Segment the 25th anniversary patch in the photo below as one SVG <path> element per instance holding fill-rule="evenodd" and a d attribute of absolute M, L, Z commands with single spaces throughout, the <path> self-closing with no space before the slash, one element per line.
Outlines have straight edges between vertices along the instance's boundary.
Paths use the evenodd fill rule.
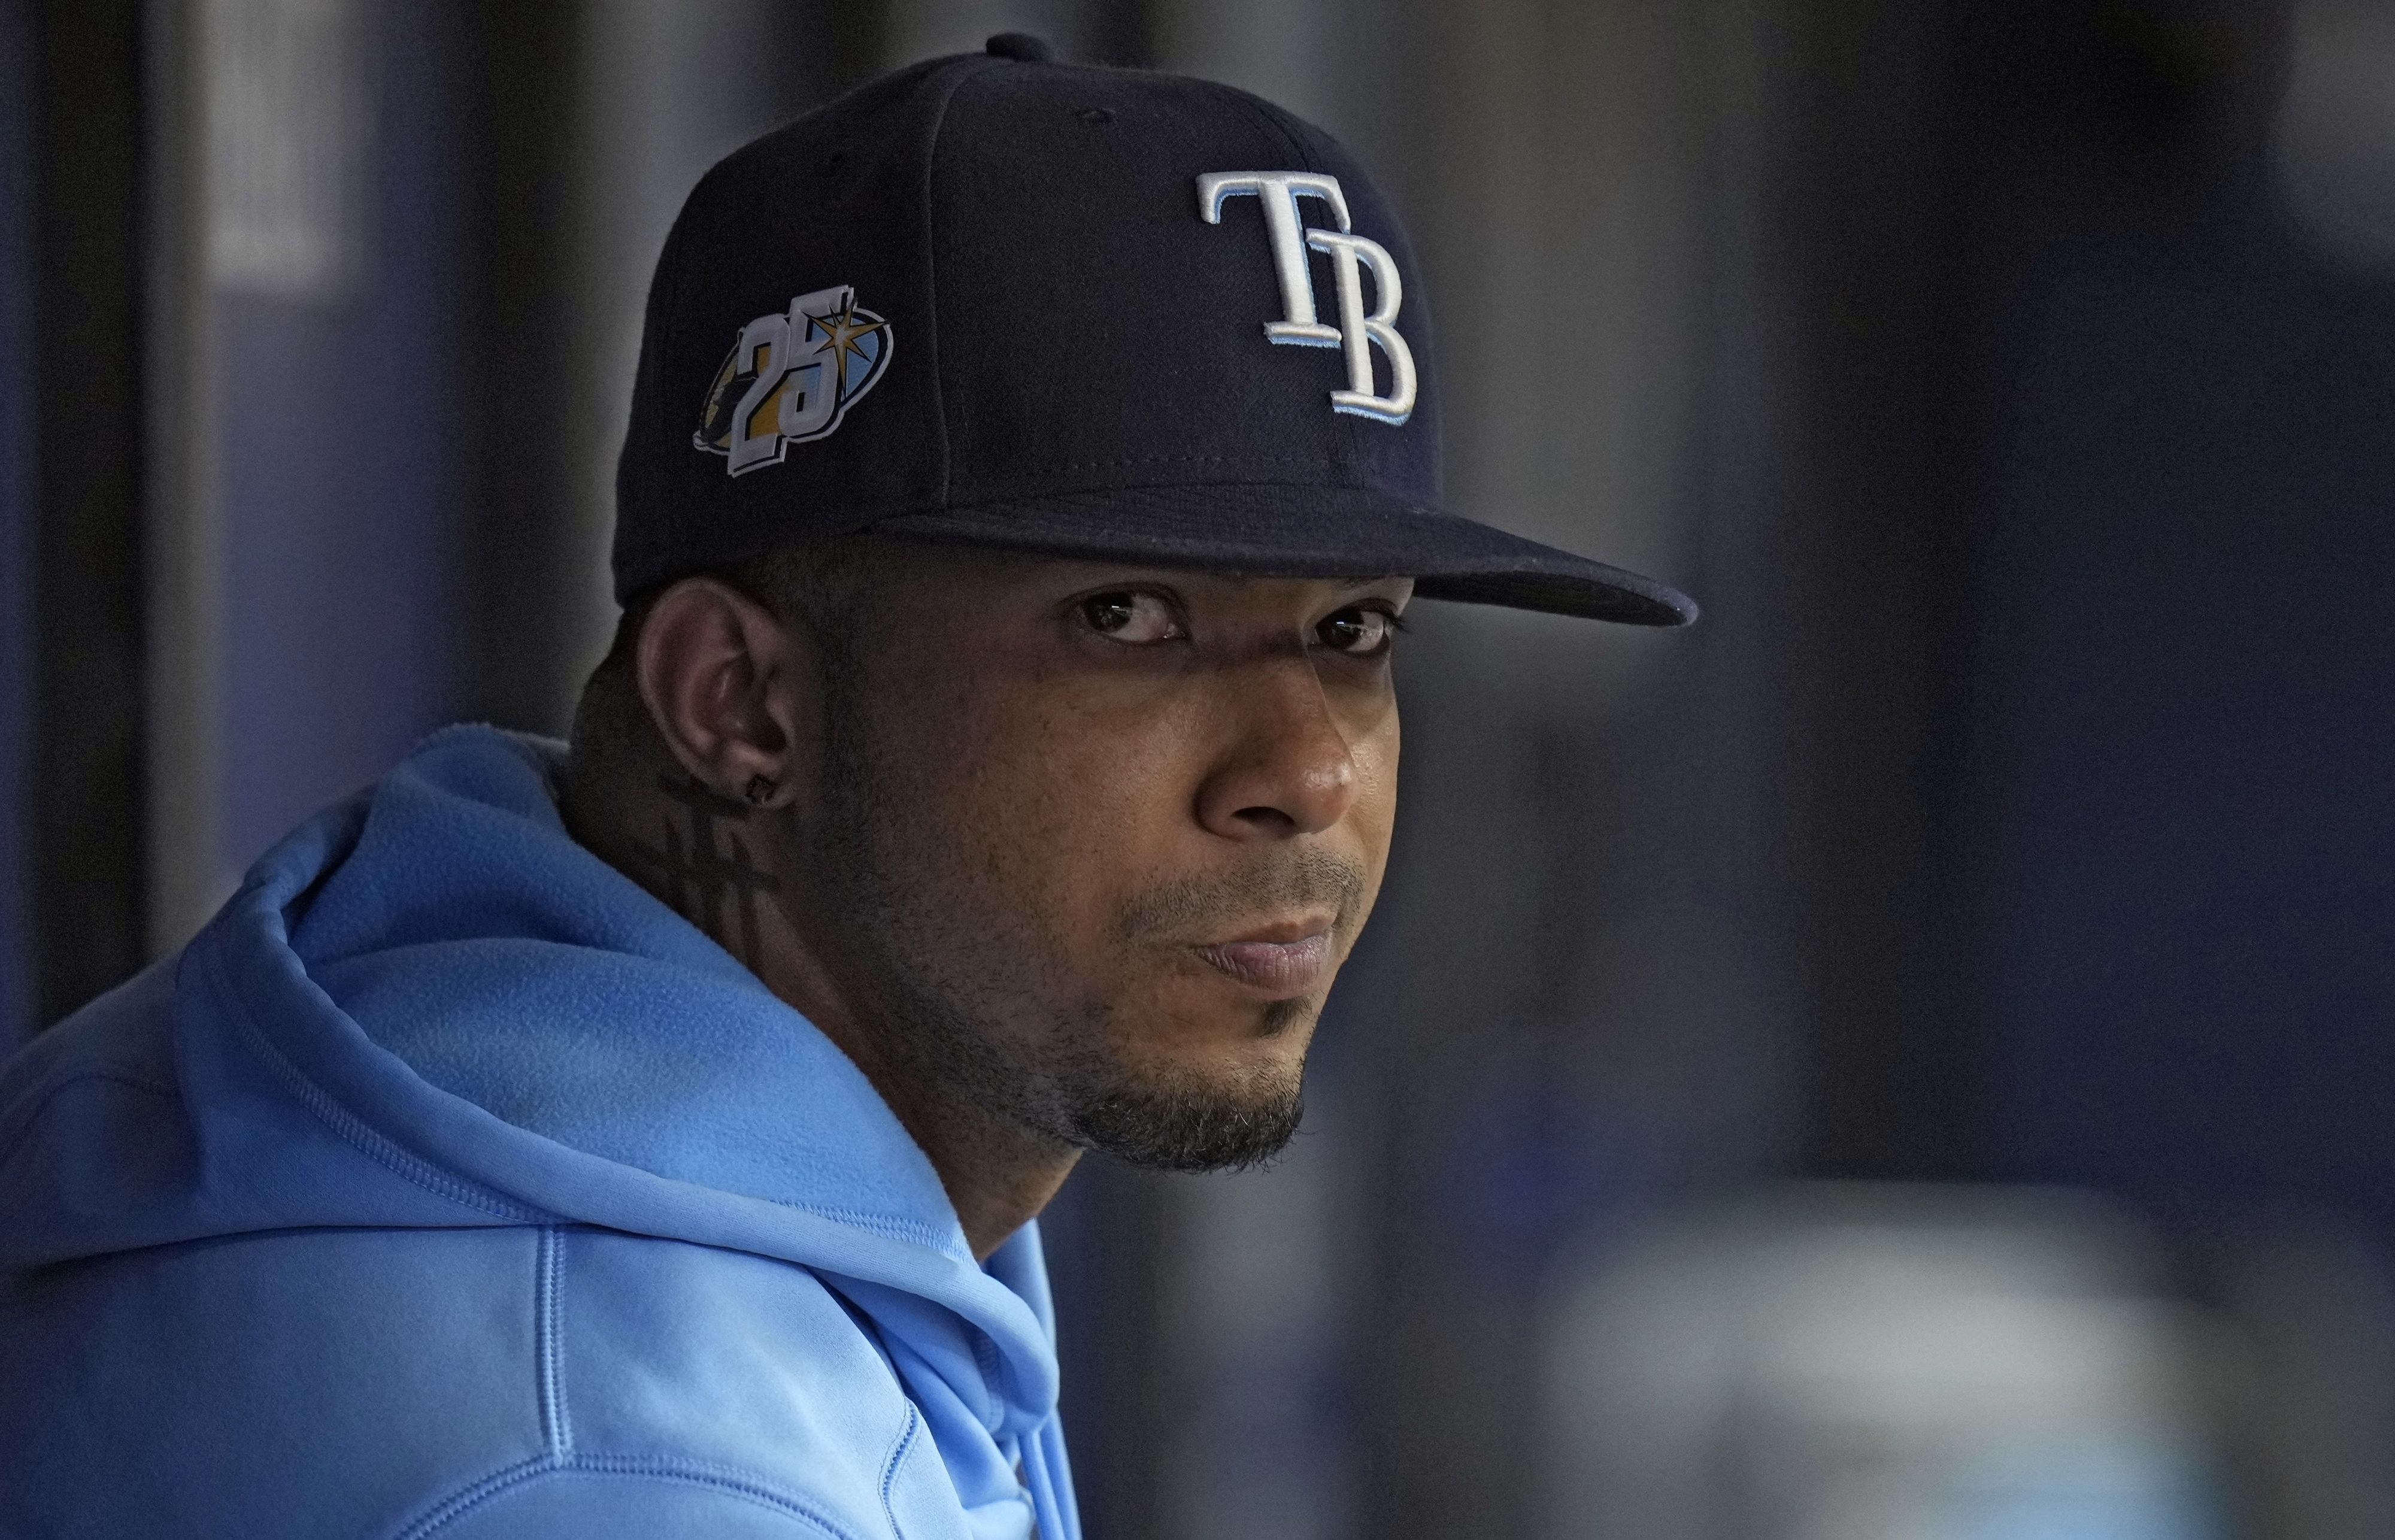
<path fill-rule="evenodd" d="M 892 351 L 891 326 L 881 316 L 856 307 L 852 285 L 839 285 L 795 298 L 787 312 L 760 316 L 746 325 L 708 390 L 695 447 L 727 458 L 727 472 L 734 477 L 781 459 L 788 445 L 824 437 L 837 430 L 848 407 L 873 387 L 886 368 Z"/>

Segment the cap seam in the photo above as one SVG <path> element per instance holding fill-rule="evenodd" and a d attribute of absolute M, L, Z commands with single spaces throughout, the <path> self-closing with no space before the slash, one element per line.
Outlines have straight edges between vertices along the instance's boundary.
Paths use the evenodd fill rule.
<path fill-rule="evenodd" d="M 639 409 L 643 398 L 642 373 L 648 374 L 646 398 L 661 420 L 655 427 L 667 447 L 664 454 L 643 455 L 639 472 L 638 501 L 662 499 L 664 479 L 655 469 L 670 455 L 680 419 L 666 399 L 667 358 L 679 357 L 684 331 L 684 309 L 690 302 L 692 278 L 682 254 L 688 200 L 668 230 L 659 259 L 659 272 L 667 275 L 662 297 L 655 291 L 660 286 L 653 279 L 650 305 L 644 310 L 642 346 L 635 365 L 633 398 L 628 415 L 627 445 L 651 426 L 641 421 Z M 650 313 L 662 316 L 654 357 L 647 331 Z M 621 531 L 623 478 L 618 474 L 616 516 L 617 531 Z M 611 541 L 611 570 L 616 566 L 620 537 Z"/>
<path fill-rule="evenodd" d="M 962 85 L 986 69 L 999 67 L 1002 61 L 984 56 L 972 67 L 959 70 L 937 102 L 926 144 L 920 214 L 924 239 L 924 269 L 927 307 L 923 325 L 930 335 L 928 347 L 934 421 L 938 430 L 939 468 L 937 499 L 944 508 L 948 500 L 954 455 L 944 386 L 944 358 L 939 332 L 938 248 L 933 219 L 933 190 L 938 147 L 950 106 Z"/>

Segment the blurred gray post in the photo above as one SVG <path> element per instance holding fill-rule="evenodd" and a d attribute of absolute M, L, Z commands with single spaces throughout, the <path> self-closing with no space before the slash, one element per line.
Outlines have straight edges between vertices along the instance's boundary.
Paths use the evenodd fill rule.
<path fill-rule="evenodd" d="M 582 153 L 574 180 L 570 271 L 578 396 L 570 408 L 573 502 L 562 550 L 570 607 L 560 620 L 552 710 L 562 723 L 584 675 L 604 651 L 615 614 L 608 563 L 615 503 L 615 470 L 629 404 L 649 282 L 669 227 L 694 183 L 716 160 L 827 95 L 830 74 L 822 40 L 799 32 L 801 7 L 763 0 L 588 0 L 576 123 Z"/>
<path fill-rule="evenodd" d="M 841 79 L 844 43 L 816 7 L 754 0 L 582 0 L 543 6 L 536 24 L 487 20 L 486 87 L 500 133 L 521 135 L 528 146 L 515 161 L 501 148 L 485 193 L 493 392 L 477 545 L 481 637 L 474 686 L 481 712 L 508 725 L 562 734 L 583 679 L 606 648 L 615 616 L 608 566 L 615 459 L 627 418 L 647 286 L 667 231 L 691 186 L 717 158 L 825 97 Z M 566 399 L 542 405 L 523 393 L 534 377 L 570 381 Z M 540 100 L 540 78 L 563 65 L 562 100 Z"/>
<path fill-rule="evenodd" d="M 144 403 L 152 471 L 146 491 L 150 835 L 147 942 L 153 957 L 179 948 L 232 891 L 244 853 L 222 850 L 219 816 L 224 522 L 218 298 L 232 292 L 324 303 L 352 292 L 370 259 L 364 222 L 373 116 L 373 0 L 152 0 L 145 11 L 149 107 L 148 337 L 152 358 Z"/>
<path fill-rule="evenodd" d="M 210 138 L 205 131 L 205 9 L 174 0 L 150 0 L 145 11 L 149 104 L 150 229 L 147 278 L 152 356 L 144 404 L 151 472 L 146 490 L 149 732 L 147 750 L 149 820 L 147 948 L 152 957 L 172 951 L 192 934 L 220 898 L 216 875 L 218 610 L 220 595 L 215 365 L 205 238 Z"/>

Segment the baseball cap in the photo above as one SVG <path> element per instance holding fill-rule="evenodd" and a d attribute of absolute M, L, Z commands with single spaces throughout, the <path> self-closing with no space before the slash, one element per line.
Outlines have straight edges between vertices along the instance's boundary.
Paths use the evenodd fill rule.
<path fill-rule="evenodd" d="M 1331 137 L 1258 98 L 1221 85 L 1158 73 L 1059 63 L 1038 39 L 1001 33 L 984 53 L 932 60 L 882 77 L 732 153 L 699 180 L 669 232 L 648 299 L 629 424 L 620 459 L 614 567 L 617 597 L 801 541 L 859 532 L 1058 556 L 1289 576 L 1414 578 L 1418 595 L 1669 627 L 1695 618 L 1695 604 L 1659 581 L 1508 534 L 1447 509 L 1441 500 L 1438 393 L 1429 322 L 1411 250 L 1385 198 Z"/>

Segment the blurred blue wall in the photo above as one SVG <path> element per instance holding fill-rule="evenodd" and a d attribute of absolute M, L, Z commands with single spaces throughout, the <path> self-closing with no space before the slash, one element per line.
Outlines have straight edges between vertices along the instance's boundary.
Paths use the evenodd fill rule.
<path fill-rule="evenodd" d="M 1932 595 L 1954 618 L 1939 644 L 1941 693 L 1913 775 L 1931 789 L 1924 936 L 1911 1006 L 1884 1058 L 1907 1065 L 1875 1120 L 1904 1134 L 1871 1175 L 2080 1183 L 2118 1192 L 2199 1232 L 2235 1216 L 2303 1210 L 2361 1224 L 2395 1248 L 2395 1147 L 2384 1135 L 2395 1056 L 2395 717 L 2387 705 L 2395 668 L 2395 247 L 2332 249 L 2291 198 L 2286 143 L 2299 7 L 2276 3 L 2092 7 L 2035 0 L 1954 11 L 1939 132 L 1934 434 L 1941 476 L 1916 515 L 1952 531 Z M 2340 60 L 2382 96 L 2389 58 Z"/>
<path fill-rule="evenodd" d="M 1984 573 L 1970 766 L 1963 804 L 1966 993 L 1957 1016 L 2001 1069 L 1976 1136 L 1978 1164 L 1990 1175 L 2111 1187 L 2174 1210 L 2297 1201 L 2366 1219 L 2395 1242 L 2395 1142 L 2386 1135 L 2395 1078 L 2395 277 L 2335 265 L 2307 250 L 2271 204 L 2258 197 L 2186 230 L 2087 243 L 2057 256 L 2035 285 L 2019 327 L 2018 404 L 2005 444 Z"/>

